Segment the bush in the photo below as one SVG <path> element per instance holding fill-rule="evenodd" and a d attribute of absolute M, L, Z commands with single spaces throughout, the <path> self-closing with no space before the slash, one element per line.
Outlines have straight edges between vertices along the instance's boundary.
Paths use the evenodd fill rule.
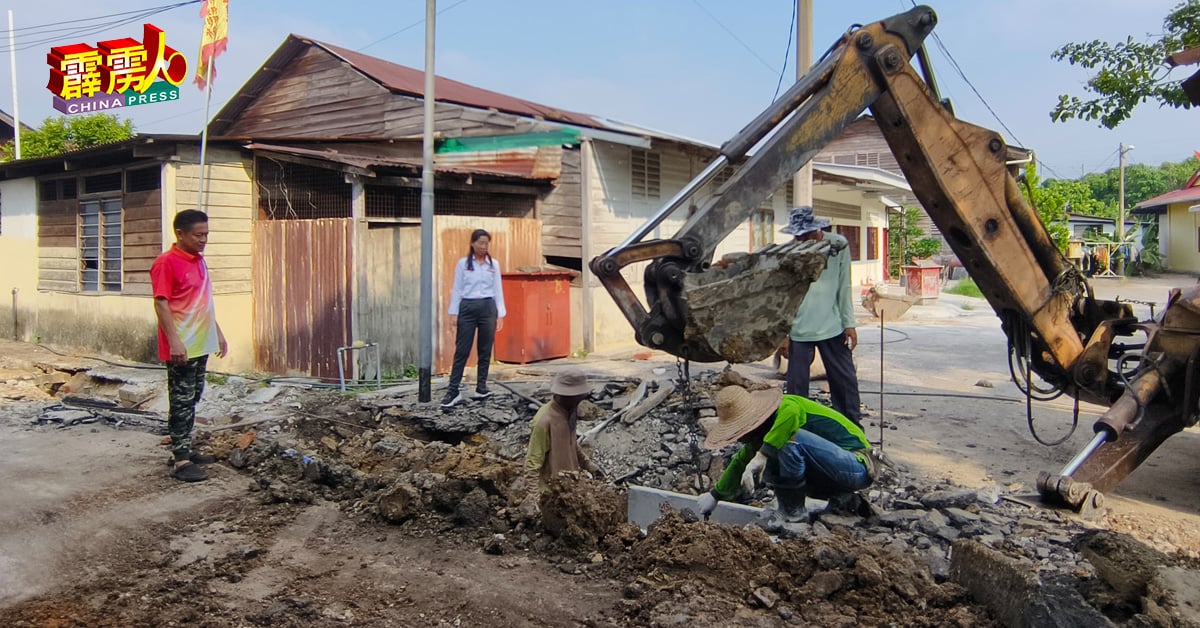
<path fill-rule="evenodd" d="M 912 243 L 910 251 L 913 258 L 929 258 L 939 253 L 941 249 L 942 243 L 939 238 L 931 237 L 924 237 Z"/>

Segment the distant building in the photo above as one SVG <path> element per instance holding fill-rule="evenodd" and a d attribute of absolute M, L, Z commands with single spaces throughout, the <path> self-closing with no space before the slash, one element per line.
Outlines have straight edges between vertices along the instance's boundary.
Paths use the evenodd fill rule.
<path fill-rule="evenodd" d="M 1200 169 L 1181 188 L 1143 201 L 1135 206 L 1131 213 L 1157 217 L 1159 225 L 1159 253 L 1166 269 L 1194 273 L 1200 272 Z"/>

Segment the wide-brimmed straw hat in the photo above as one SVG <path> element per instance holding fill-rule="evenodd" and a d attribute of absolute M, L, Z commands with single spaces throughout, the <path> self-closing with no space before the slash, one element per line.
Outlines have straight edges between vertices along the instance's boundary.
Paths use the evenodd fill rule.
<path fill-rule="evenodd" d="M 551 393 L 564 396 L 572 396 L 587 395 L 591 393 L 591 388 L 587 381 L 586 375 L 582 370 L 575 368 L 566 369 L 558 373 L 553 377 L 550 388 Z"/>
<path fill-rule="evenodd" d="M 751 392 L 740 386 L 732 385 L 721 389 L 716 396 L 717 422 L 708 432 L 704 444 L 705 449 L 715 450 L 733 443 L 760 425 L 776 411 L 782 398 L 782 390 L 775 388 Z"/>
<path fill-rule="evenodd" d="M 812 206 L 805 206 L 794 207 L 790 210 L 788 226 L 783 227 L 779 232 L 796 236 L 801 236 L 811 232 L 827 228 L 831 224 L 829 220 L 815 217 Z"/>

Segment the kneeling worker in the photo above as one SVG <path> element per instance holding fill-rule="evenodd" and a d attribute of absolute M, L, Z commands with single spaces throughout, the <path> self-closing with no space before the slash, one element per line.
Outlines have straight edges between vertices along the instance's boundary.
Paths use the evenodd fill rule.
<path fill-rule="evenodd" d="M 718 500 L 732 500 L 744 491 L 753 492 L 757 480 L 761 477 L 776 495 L 779 516 L 787 523 L 806 522 L 805 497 L 810 494 L 818 498 L 841 497 L 870 485 L 877 476 L 877 464 L 863 430 L 837 411 L 802 396 L 781 394 L 778 389 L 750 392 L 739 386 L 727 386 L 716 394 L 717 420 L 704 441 L 705 449 L 714 450 L 740 441 L 744 445 L 729 461 L 723 474 L 712 490 L 698 498 L 698 509 L 705 518 L 715 509 Z"/>
<path fill-rule="evenodd" d="M 551 477 L 563 471 L 585 471 L 596 474 L 597 467 L 586 455 L 579 444 L 576 432 L 578 417 L 578 405 L 592 393 L 584 371 L 572 368 L 557 373 L 552 380 L 550 389 L 552 400 L 540 408 L 532 420 L 525 470 L 527 493 L 521 510 L 535 512 L 539 491 L 545 489 Z"/>

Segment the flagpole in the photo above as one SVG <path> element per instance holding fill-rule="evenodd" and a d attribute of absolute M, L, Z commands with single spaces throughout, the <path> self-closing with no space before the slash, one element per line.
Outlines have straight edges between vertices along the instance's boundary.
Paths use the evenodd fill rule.
<path fill-rule="evenodd" d="M 207 198 L 208 190 L 207 177 L 205 173 L 206 158 L 212 85 L 211 75 L 215 60 L 210 58 L 205 70 L 205 93 L 204 126 L 202 132 L 200 152 L 199 173 L 200 178 L 198 202 L 200 211 L 207 211 Z"/>

